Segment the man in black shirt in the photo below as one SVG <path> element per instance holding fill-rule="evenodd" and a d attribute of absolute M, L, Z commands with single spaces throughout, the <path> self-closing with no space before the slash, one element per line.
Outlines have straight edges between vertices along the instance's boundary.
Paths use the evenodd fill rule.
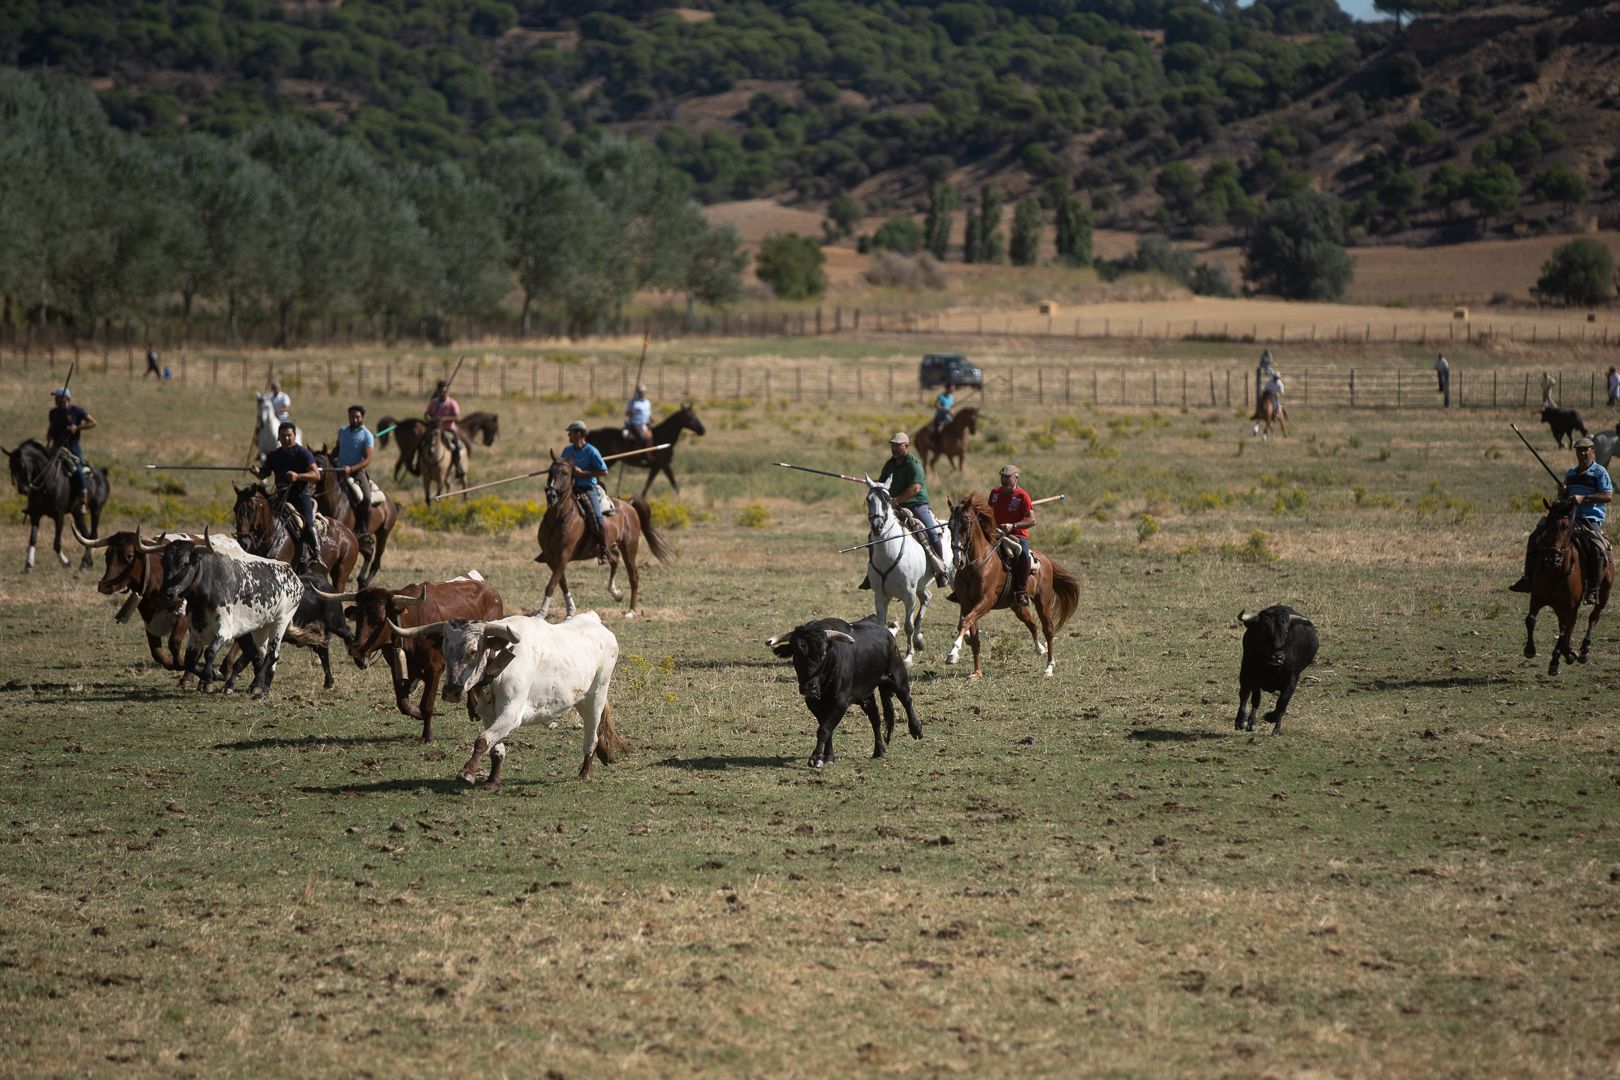
<path fill-rule="evenodd" d="M 279 446 L 268 454 L 263 465 L 249 468 L 254 476 L 261 478 L 268 475 L 274 478 L 286 501 L 291 503 L 303 519 L 303 527 L 297 539 L 297 551 L 292 565 L 300 574 L 308 569 L 311 561 L 319 562 L 320 544 L 315 529 L 315 509 L 309 485 L 320 480 L 313 452 L 296 442 L 296 426 L 290 422 L 282 422 L 278 429 Z"/>
<path fill-rule="evenodd" d="M 86 464 L 80 444 L 80 432 L 96 427 L 96 420 L 81 407 L 71 404 L 71 391 L 65 386 L 53 392 L 55 406 L 48 414 L 47 444 L 52 452 L 64 447 L 72 454 L 75 461 L 78 486 L 79 508 L 81 514 L 87 510 L 88 494 Z"/>

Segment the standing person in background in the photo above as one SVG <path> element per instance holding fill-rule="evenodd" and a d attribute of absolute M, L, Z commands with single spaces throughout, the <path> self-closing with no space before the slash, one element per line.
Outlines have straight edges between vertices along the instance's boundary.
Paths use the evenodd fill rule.
<path fill-rule="evenodd" d="M 1447 358 L 1442 354 L 1438 354 L 1434 366 L 1437 376 L 1437 390 L 1443 397 L 1443 407 L 1449 409 L 1450 404 L 1449 385 L 1449 379 L 1450 367 Z"/>
<path fill-rule="evenodd" d="M 155 348 L 149 344 L 145 354 L 146 368 L 142 375 L 143 380 L 148 375 L 157 375 L 161 382 L 163 378 L 162 370 L 159 364 L 159 356 Z"/>
<path fill-rule="evenodd" d="M 1557 407 L 1557 402 L 1554 395 L 1557 383 L 1557 379 L 1544 370 L 1541 380 L 1543 398 L 1542 402 L 1544 407 Z"/>
<path fill-rule="evenodd" d="M 1608 368 L 1606 385 L 1607 393 L 1607 406 L 1612 409 L 1620 398 L 1620 375 L 1615 366 Z"/>

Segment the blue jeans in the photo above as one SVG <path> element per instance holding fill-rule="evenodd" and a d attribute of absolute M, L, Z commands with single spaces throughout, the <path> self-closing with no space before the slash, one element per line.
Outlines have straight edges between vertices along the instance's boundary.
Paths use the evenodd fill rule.
<path fill-rule="evenodd" d="M 300 493 L 289 495 L 288 500 L 303 518 L 303 528 L 298 539 L 300 552 L 313 562 L 320 562 L 320 543 L 315 528 L 316 512 L 313 500 L 307 488 Z"/>
<path fill-rule="evenodd" d="M 928 543 L 940 557 L 942 561 L 946 561 L 942 544 L 943 527 L 936 520 L 930 505 L 925 502 L 917 506 L 907 507 L 922 523 L 927 530 Z"/>
<path fill-rule="evenodd" d="M 601 504 L 601 488 L 594 484 L 587 487 L 578 487 L 573 490 L 576 500 L 583 496 L 590 510 L 598 537 L 603 534 L 605 526 Z"/>

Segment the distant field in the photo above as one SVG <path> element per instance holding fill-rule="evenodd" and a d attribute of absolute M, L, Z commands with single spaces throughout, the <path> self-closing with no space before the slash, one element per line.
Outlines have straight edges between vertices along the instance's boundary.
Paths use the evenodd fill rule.
<path fill-rule="evenodd" d="M 1600 622 L 1591 663 L 1544 675 L 1552 619 L 1542 616 L 1539 660 L 1522 659 L 1524 599 L 1507 592 L 1545 477 L 1505 427 L 1522 409 L 1455 413 L 1296 407 L 1291 437 L 1255 442 L 1238 409 L 998 405 L 970 450 L 968 473 L 929 478 L 938 507 L 1016 461 L 1032 494 L 1069 496 L 1036 526 L 1036 545 L 1082 576 L 1082 600 L 1045 681 L 1024 632 L 1003 612 L 986 622 L 986 679 L 943 665 L 955 612 L 936 601 L 913 680 L 924 740 L 900 739 L 875 763 L 864 718 L 845 719 L 835 763 L 819 776 L 805 767 L 813 732 L 790 671 L 762 643 L 805 618 L 869 611 L 859 557 L 834 554 L 866 534 L 856 487 L 771 466 L 778 459 L 854 473 L 878 469 L 889 432 L 924 421 L 922 404 L 709 395 L 702 377 L 713 363 L 915 363 L 914 340 L 708 342 L 685 351 L 707 435 L 679 444 L 680 495 L 653 489 L 679 558 L 644 570 L 645 620 L 625 621 L 590 564 L 572 574 L 581 605 L 601 610 L 623 649 L 611 701 L 633 754 L 577 783 L 578 731 L 521 728 L 498 798 L 453 779 L 476 729 L 446 707 L 426 748 L 390 703 L 384 672 L 341 663 L 330 694 L 308 654 L 288 649 L 271 706 L 177 691 L 86 576 L 50 563 L 25 577 L 15 496 L 0 498 L 0 906 L 0 1029 L 11 1075 L 454 1075 L 495 1070 L 537 1075 L 1598 1076 L 1620 1066 L 1620 619 Z M 155 386 L 82 369 L 73 386 L 102 424 L 85 439 L 93 460 L 113 466 L 114 526 L 202 523 L 223 510 L 227 477 L 142 471 L 154 460 L 236 461 L 251 434 L 251 396 L 198 362 L 184 385 Z M 1323 651 L 1279 738 L 1233 732 L 1238 612 L 1287 601 L 1317 621 Z M 562 366 L 573 380 L 596 365 L 598 393 L 469 382 L 462 405 L 501 413 L 501 440 L 471 458 L 475 481 L 536 469 L 574 415 L 616 409 L 621 363 L 638 341 L 599 366 L 591 349 Z M 533 526 L 476 535 L 404 526 L 380 582 L 392 585 L 480 568 L 518 610 L 539 601 Z M 317 434 L 341 423 L 355 356 L 304 354 L 294 414 Z M 48 377 L 0 369 L 0 445 L 43 427 Z M 414 364 L 445 361 L 437 352 L 401 358 L 392 397 L 367 378 L 370 415 L 415 413 Z M 1057 363 L 1052 350 L 1001 344 L 996 363 L 1018 370 Z M 1187 342 L 1170 355 L 1231 354 L 1248 371 L 1253 350 Z M 1290 366 L 1332 366 L 1345 352 L 1298 347 Z M 512 509 L 540 495 L 529 481 L 505 490 Z M 1563 463 L 1543 428 L 1526 428 L 1551 462 Z"/>

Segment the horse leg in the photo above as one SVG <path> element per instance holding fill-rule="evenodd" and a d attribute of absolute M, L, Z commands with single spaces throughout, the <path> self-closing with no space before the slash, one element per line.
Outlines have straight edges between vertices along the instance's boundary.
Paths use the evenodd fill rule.
<path fill-rule="evenodd" d="M 37 540 L 40 520 L 37 516 L 32 518 L 30 531 L 23 570 L 24 573 L 31 572 L 35 565 Z"/>
<path fill-rule="evenodd" d="M 982 678 L 981 657 L 981 639 L 979 630 L 975 627 L 968 636 L 974 662 L 974 669 L 969 676 L 969 681 L 975 681 Z"/>
<path fill-rule="evenodd" d="M 637 548 L 633 538 L 621 541 L 619 548 L 628 580 L 630 593 L 629 606 L 626 616 L 627 619 L 636 617 L 638 613 L 639 572 L 636 564 Z"/>
<path fill-rule="evenodd" d="M 1589 617 L 1586 630 L 1577 659 L 1582 664 L 1587 663 L 1595 625 L 1598 621 L 1606 605 L 1612 586 L 1612 572 L 1605 574 L 1600 583 L 1597 600 Z"/>
<path fill-rule="evenodd" d="M 1523 652 L 1524 657 L 1528 659 L 1536 657 L 1537 651 L 1534 636 L 1537 614 L 1545 604 L 1532 598 L 1530 608 L 1525 620 L 1525 624 L 1527 632 L 1527 637 Z"/>
<path fill-rule="evenodd" d="M 922 651 L 925 647 L 925 642 L 921 628 L 931 599 L 931 590 L 928 584 L 930 577 L 926 571 L 916 595 L 916 611 L 914 623 L 911 628 L 912 636 L 912 645 L 918 651 Z"/>
<path fill-rule="evenodd" d="M 55 520 L 53 549 L 60 563 L 64 568 L 70 565 L 71 560 L 62 550 L 61 538 L 65 519 L 59 515 Z M 77 517 L 76 510 L 73 515 Z"/>
<path fill-rule="evenodd" d="M 1054 629 L 1051 611 L 1051 605 L 1055 598 L 1055 593 L 1050 589 L 1037 593 L 1039 618 L 1045 641 L 1044 654 L 1047 660 L 1043 673 L 1044 677 L 1050 677 L 1054 674 L 1055 664 L 1054 639 Z"/>
<path fill-rule="evenodd" d="M 571 587 L 566 577 L 565 570 L 561 576 L 561 588 L 565 606 L 565 620 L 570 619 L 576 614 L 577 608 L 571 592 Z"/>

